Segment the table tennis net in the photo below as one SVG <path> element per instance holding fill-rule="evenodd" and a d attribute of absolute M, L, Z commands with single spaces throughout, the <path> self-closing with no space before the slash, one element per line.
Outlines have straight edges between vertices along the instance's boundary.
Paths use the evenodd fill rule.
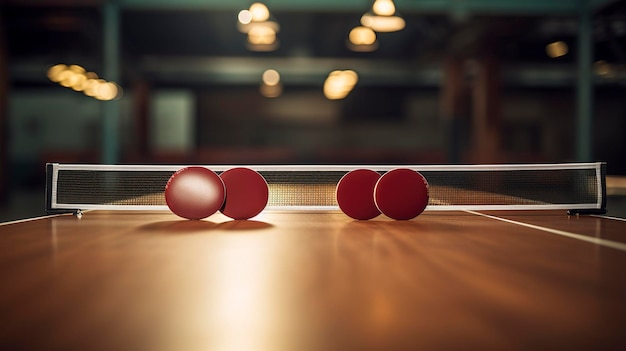
<path fill-rule="evenodd" d="M 429 182 L 429 202 L 426 210 L 534 210 L 563 209 L 578 213 L 586 212 L 603 213 L 606 206 L 605 163 L 571 163 L 567 164 L 466 165 L 341 166 L 337 165 L 306 165 L 244 166 L 258 171 L 268 183 L 269 191 L 268 210 L 329 210 L 338 209 L 335 195 L 336 185 L 343 175 L 352 170 L 362 168 L 372 169 L 382 174 L 394 168 L 409 168 L 421 173 Z M 168 210 L 164 193 L 166 183 L 174 173 L 185 166 L 128 165 L 88 165 L 51 163 L 47 165 L 46 201 L 48 213 L 95 209 L 118 210 Z M 228 169 L 241 166 L 203 165 L 219 174 Z"/>

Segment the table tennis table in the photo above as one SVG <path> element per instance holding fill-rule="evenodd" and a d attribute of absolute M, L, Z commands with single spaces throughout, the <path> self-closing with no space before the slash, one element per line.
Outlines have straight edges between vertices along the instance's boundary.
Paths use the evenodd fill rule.
<path fill-rule="evenodd" d="M 165 210 L 134 210 L 124 209 L 86 209 L 81 217 L 69 212 L 0 224 L 0 349 L 13 350 L 487 350 L 626 350 L 626 220 L 598 214 L 570 215 L 563 209 L 529 210 L 466 209 L 428 210 L 413 220 L 398 221 L 382 216 L 366 221 L 353 220 L 337 209 L 269 209 L 250 220 L 233 221 L 218 212 L 204 220 L 187 221 Z"/>

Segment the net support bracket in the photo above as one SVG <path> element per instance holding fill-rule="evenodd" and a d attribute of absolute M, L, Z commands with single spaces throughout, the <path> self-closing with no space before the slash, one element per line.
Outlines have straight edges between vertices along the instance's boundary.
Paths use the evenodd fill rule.
<path fill-rule="evenodd" d="M 600 192 L 601 197 L 600 204 L 600 208 L 590 209 L 571 209 L 567 211 L 567 215 L 603 215 L 607 213 L 607 190 L 606 183 L 607 165 L 604 161 L 600 166 Z"/>
<path fill-rule="evenodd" d="M 74 213 L 80 209 L 57 209 L 53 208 L 52 203 L 53 199 L 52 192 L 54 187 L 52 174 L 55 172 L 54 165 L 55 164 L 49 163 L 46 166 L 46 180 L 45 195 L 45 199 L 46 213 L 50 215 L 59 214 Z"/>

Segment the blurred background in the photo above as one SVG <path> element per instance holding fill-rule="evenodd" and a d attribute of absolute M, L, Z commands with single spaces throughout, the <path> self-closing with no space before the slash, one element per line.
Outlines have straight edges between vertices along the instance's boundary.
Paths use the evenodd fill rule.
<path fill-rule="evenodd" d="M 598 0 L 268 0 L 263 2 L 230 0 L 4 0 L 0 2 L 0 222 L 44 214 L 45 163 L 49 162 L 127 164 L 432 164 L 606 161 L 612 184 L 618 184 L 626 169 L 626 1 Z M 621 215 L 625 203 L 620 185 L 610 187 L 609 213 Z"/>

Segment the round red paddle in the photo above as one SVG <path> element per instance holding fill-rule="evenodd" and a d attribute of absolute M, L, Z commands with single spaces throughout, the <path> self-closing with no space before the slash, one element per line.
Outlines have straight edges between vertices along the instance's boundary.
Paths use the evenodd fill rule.
<path fill-rule="evenodd" d="M 267 181 L 259 173 L 251 169 L 242 167 L 237 167 L 223 172 L 219 175 L 226 187 L 226 199 L 220 211 L 225 215 L 231 218 L 239 220 L 252 218 L 260 213 L 267 205 L 269 194 Z"/>
<path fill-rule="evenodd" d="M 336 192 L 336 200 L 341 210 L 347 215 L 352 218 L 360 220 L 365 220 L 373 218 L 381 214 L 374 202 L 374 188 L 378 179 L 380 178 L 380 174 L 375 171 L 367 169 L 356 169 L 345 174 L 340 180 L 337 185 Z"/>
<path fill-rule="evenodd" d="M 390 171 L 382 175 L 375 186 L 374 197 L 376 205 L 382 213 L 391 218 L 399 220 L 406 220 L 414 218 L 423 212 L 427 205 L 429 200 L 429 195 L 428 184 L 426 180 L 420 173 L 410 169 L 402 168 L 398 168 Z"/>
<path fill-rule="evenodd" d="M 166 185 L 165 190 L 165 198 L 167 205 L 172 212 L 181 217 L 195 220 L 205 218 L 217 212 L 224 202 L 225 196 L 225 190 L 223 182 L 217 174 L 207 168 L 195 166 L 191 166 L 180 169 L 171 176 Z"/>

